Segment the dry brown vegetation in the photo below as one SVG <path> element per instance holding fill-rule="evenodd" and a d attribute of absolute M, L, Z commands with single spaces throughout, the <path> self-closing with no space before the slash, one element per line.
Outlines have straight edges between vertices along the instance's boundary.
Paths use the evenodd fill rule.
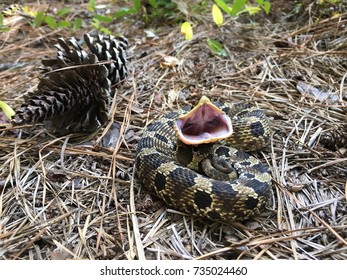
<path fill-rule="evenodd" d="M 129 50 L 130 76 L 122 85 L 118 85 L 109 124 L 87 142 L 75 144 L 69 142 L 69 137 L 55 138 L 47 134 L 41 126 L 16 128 L 8 127 L 1 129 L 0 140 L 0 259 L 9 259 L 347 259 L 347 196 L 346 104 L 347 97 L 346 72 L 347 13 L 342 13 L 335 17 L 313 21 L 304 16 L 296 23 L 260 21 L 256 26 L 233 19 L 218 29 L 214 28 L 210 16 L 195 27 L 195 38 L 190 41 L 184 41 L 177 26 L 159 26 L 154 31 L 157 37 L 150 37 L 141 21 L 123 20 L 108 28 L 127 36 L 131 45 Z M 231 102 L 246 101 L 255 104 L 266 111 L 271 120 L 273 133 L 269 147 L 254 154 L 270 167 L 273 177 L 273 194 L 268 209 L 261 216 L 242 223 L 234 222 L 226 224 L 201 220 L 168 208 L 141 188 L 133 173 L 135 148 L 145 126 L 160 115 L 187 104 L 194 104 L 202 94 L 212 99 Z M 66 30 L 51 30 L 47 27 L 33 28 L 21 20 L 13 22 L 9 32 L 0 34 L 0 53 L 2 66 L 11 65 L 17 67 L 2 68 L 0 74 L 0 99 L 17 108 L 23 101 L 23 96 L 37 85 L 41 58 L 55 55 L 54 43 L 59 36 L 69 37 L 73 35 L 77 37 L 91 30 L 82 30 L 74 34 Z M 219 40 L 227 51 L 229 57 L 220 57 L 212 55 L 206 43 L 207 37 Z M 108 130 L 120 134 L 108 144 L 102 139 Z M 162 67 L 168 55 L 176 58 L 174 65 Z M 85 8 L 80 5 L 76 9 L 76 13 Z"/>

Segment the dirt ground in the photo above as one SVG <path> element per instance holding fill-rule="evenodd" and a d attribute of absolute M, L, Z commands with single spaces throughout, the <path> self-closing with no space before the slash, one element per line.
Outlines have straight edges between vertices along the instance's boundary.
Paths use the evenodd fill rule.
<path fill-rule="evenodd" d="M 0 259 L 265 259 L 347 259 L 347 116 L 346 72 L 347 12 L 337 9 L 336 14 L 322 12 L 319 18 L 317 7 L 307 4 L 297 13 L 293 12 L 295 7 L 285 6 L 286 11 L 281 10 L 281 1 L 275 1 L 271 16 L 257 15 L 252 24 L 248 16 L 230 19 L 220 28 L 215 27 L 210 15 L 189 15 L 180 12 L 194 23 L 194 38 L 185 42 L 178 25 L 154 22 L 146 24 L 137 16 L 116 20 L 106 27 L 116 34 L 124 34 L 129 40 L 129 78 L 117 87 L 109 123 L 87 141 L 78 144 L 69 142 L 69 137 L 54 138 L 41 125 L 12 128 L 9 124 L 0 129 Z M 134 177 L 133 168 L 136 145 L 146 125 L 165 113 L 187 104 L 194 105 L 202 95 L 224 102 L 249 102 L 264 110 L 270 119 L 273 131 L 269 147 L 253 154 L 270 168 L 273 179 L 272 197 L 267 210 L 257 217 L 243 222 L 219 223 L 198 219 L 170 208 L 148 193 Z M 21 16 L 13 15 L 5 18 L 11 30 L 0 34 L 0 99 L 17 109 L 23 101 L 25 95 L 37 86 L 40 75 L 41 58 L 56 56 L 54 45 L 60 36 L 82 38 L 84 32 L 96 33 L 88 24 L 78 31 L 51 29 L 46 26 L 34 28 Z M 212 54 L 206 42 L 209 37 L 219 41 L 227 52 L 225 57 Z M 88 18 L 86 5 L 66 4 L 72 6 L 75 14 Z M 63 3 L 49 6 L 42 4 L 40 8 L 52 11 Z M 107 141 L 103 137 L 107 131 L 113 131 L 114 138 Z"/>

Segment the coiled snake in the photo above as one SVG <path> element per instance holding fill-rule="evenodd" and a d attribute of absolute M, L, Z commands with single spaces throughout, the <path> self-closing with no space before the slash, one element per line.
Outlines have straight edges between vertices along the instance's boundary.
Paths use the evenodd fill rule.
<path fill-rule="evenodd" d="M 245 152 L 259 149 L 267 144 L 270 133 L 269 121 L 260 109 L 242 104 L 232 104 L 212 103 L 204 96 L 195 108 L 186 107 L 180 110 L 169 113 L 148 126 L 138 144 L 136 155 L 136 175 L 144 186 L 170 206 L 184 212 L 197 216 L 214 220 L 229 222 L 237 220 L 243 220 L 258 214 L 263 211 L 268 200 L 271 187 L 271 177 L 267 168 L 259 160 Z M 228 136 L 228 140 L 222 140 L 215 143 L 210 143 L 224 138 Z"/>

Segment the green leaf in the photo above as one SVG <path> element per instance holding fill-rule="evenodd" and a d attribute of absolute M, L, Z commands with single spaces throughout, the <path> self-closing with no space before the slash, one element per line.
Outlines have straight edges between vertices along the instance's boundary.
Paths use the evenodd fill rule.
<path fill-rule="evenodd" d="M 94 18 L 98 19 L 98 20 L 103 22 L 110 23 L 112 22 L 112 18 L 110 17 L 96 14 L 95 13 Z"/>
<path fill-rule="evenodd" d="M 248 1 L 246 0 L 235 0 L 235 1 L 231 9 L 231 14 L 232 16 L 236 16 L 242 9 L 246 3 Z"/>
<path fill-rule="evenodd" d="M 69 13 L 71 10 L 71 8 L 61 8 L 63 9 L 59 9 L 56 14 L 58 17 L 62 17 Z"/>
<path fill-rule="evenodd" d="M 271 6 L 271 3 L 268 1 L 266 1 L 262 6 L 266 14 L 269 14 Z"/>
<path fill-rule="evenodd" d="M 58 24 L 58 26 L 62 28 L 66 28 L 71 26 L 71 22 L 63 20 L 64 21 L 60 21 Z"/>
<path fill-rule="evenodd" d="M 247 12 L 251 15 L 258 13 L 260 10 L 261 12 L 261 8 L 252 6 L 246 6 L 243 10 L 239 11 L 238 15 L 239 14 L 241 14 Z"/>
<path fill-rule="evenodd" d="M 58 24 L 55 19 L 51 16 L 46 16 L 45 18 L 45 22 L 50 28 L 54 30 L 55 29 L 57 29 L 58 25 Z"/>
<path fill-rule="evenodd" d="M 134 6 L 134 12 L 137 13 L 141 10 L 141 1 L 139 0 L 133 0 Z"/>
<path fill-rule="evenodd" d="M 210 49 L 213 54 L 225 57 L 229 55 L 227 53 L 226 51 L 218 41 L 211 39 L 207 39 L 207 42 Z"/>
<path fill-rule="evenodd" d="M 264 0 L 256 0 L 257 3 L 261 6 L 263 6 Z"/>
<path fill-rule="evenodd" d="M 10 30 L 10 28 L 8 27 L 0 26 L 0 32 L 6 32 Z"/>
<path fill-rule="evenodd" d="M 3 16 L 1 12 L 0 13 L 0 32 L 5 32 L 9 30 L 10 30 L 10 28 L 6 26 L 3 25 Z"/>
<path fill-rule="evenodd" d="M 112 32 L 108 29 L 104 27 L 101 27 L 99 30 L 99 31 L 108 35 L 110 35 Z"/>
<path fill-rule="evenodd" d="M 230 7 L 222 0 L 215 0 L 215 3 L 225 12 L 230 15 L 232 15 Z"/>
<path fill-rule="evenodd" d="M 43 11 L 39 11 L 41 12 L 38 12 L 34 20 L 34 27 L 36 28 L 42 25 L 43 21 L 44 21 L 45 15 Z"/>
<path fill-rule="evenodd" d="M 96 6 L 95 0 L 89 0 L 88 10 L 92 12 L 95 12 Z"/>
<path fill-rule="evenodd" d="M 219 28 L 223 23 L 224 20 L 223 15 L 221 11 L 218 6 L 214 4 L 212 8 L 212 14 L 214 22 L 216 23 Z"/>
<path fill-rule="evenodd" d="M 98 29 L 100 28 L 100 21 L 94 17 L 92 21 L 92 22 L 89 23 L 95 28 Z"/>
<path fill-rule="evenodd" d="M 185 39 L 186 40 L 191 40 L 193 36 L 193 32 L 191 24 L 188 22 L 184 22 L 181 26 L 181 33 L 184 35 Z"/>
<path fill-rule="evenodd" d="M 2 110 L 6 116 L 7 118 L 11 119 L 15 114 L 14 110 L 7 104 L 4 102 L 0 100 L 0 109 L 2 109 Z"/>
<path fill-rule="evenodd" d="M 123 7 L 121 8 L 116 12 L 114 13 L 112 17 L 115 18 L 120 18 L 130 14 L 134 13 L 134 10 L 130 8 Z"/>
<path fill-rule="evenodd" d="M 75 31 L 79 30 L 82 26 L 83 24 L 83 20 L 80 18 L 75 18 L 75 20 L 74 20 L 72 29 Z"/>
<path fill-rule="evenodd" d="M 149 4 L 154 8 L 157 9 L 158 8 L 158 4 L 157 0 L 149 0 Z"/>

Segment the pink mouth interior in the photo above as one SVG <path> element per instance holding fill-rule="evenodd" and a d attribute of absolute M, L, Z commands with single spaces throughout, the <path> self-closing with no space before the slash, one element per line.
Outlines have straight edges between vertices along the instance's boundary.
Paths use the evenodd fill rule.
<path fill-rule="evenodd" d="M 176 122 L 176 126 L 178 135 L 181 141 L 187 144 L 197 144 L 208 143 L 227 138 L 232 134 L 231 120 L 226 114 L 217 109 L 212 104 L 205 103 L 200 106 L 194 110 L 186 116 L 179 118 Z"/>

